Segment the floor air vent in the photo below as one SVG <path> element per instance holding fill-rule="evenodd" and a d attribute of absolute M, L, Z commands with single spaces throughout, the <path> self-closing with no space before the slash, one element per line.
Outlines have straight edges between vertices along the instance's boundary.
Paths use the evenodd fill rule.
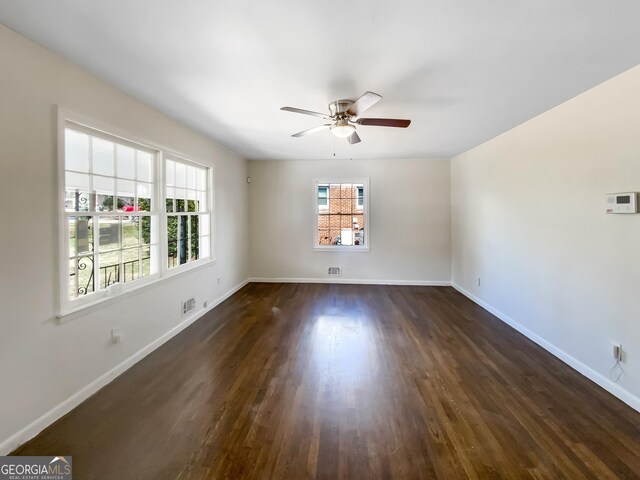
<path fill-rule="evenodd" d="M 341 276 L 341 268 L 339 267 L 329 267 L 328 270 L 328 275 L 331 276 Z"/>
<path fill-rule="evenodd" d="M 191 312 L 195 307 L 195 298 L 190 298 L 189 300 L 183 301 L 181 306 L 182 308 L 182 316 L 183 316 Z"/>

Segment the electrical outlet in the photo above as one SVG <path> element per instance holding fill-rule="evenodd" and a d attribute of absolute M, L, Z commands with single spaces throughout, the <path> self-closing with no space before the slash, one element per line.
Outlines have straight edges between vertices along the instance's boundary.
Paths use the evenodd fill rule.
<path fill-rule="evenodd" d="M 477 285 L 480 286 L 481 286 L 481 279 L 479 276 L 477 280 Z"/>
<path fill-rule="evenodd" d="M 120 331 L 120 330 L 114 328 L 112 329 L 111 330 L 111 343 L 115 344 L 120 343 L 122 339 L 122 335 Z"/>
<path fill-rule="evenodd" d="M 217 278 L 217 284 L 220 285 L 221 283 L 221 278 Z"/>

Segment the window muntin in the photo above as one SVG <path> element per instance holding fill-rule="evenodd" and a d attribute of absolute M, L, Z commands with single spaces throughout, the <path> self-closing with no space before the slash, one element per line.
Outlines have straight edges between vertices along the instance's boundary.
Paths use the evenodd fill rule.
<path fill-rule="evenodd" d="M 68 250 L 67 269 L 69 285 L 66 297 L 69 302 L 81 303 L 106 292 L 107 288 L 117 283 L 128 284 L 158 273 L 159 243 L 157 228 L 158 217 L 154 194 L 155 165 L 157 152 L 70 122 L 66 122 L 64 132 L 64 217 Z"/>
<path fill-rule="evenodd" d="M 316 182 L 316 232 L 315 247 L 322 249 L 333 249 L 343 247 L 347 249 L 363 249 L 368 247 L 367 240 L 365 233 L 366 228 L 365 197 L 365 183 L 346 181 Z M 327 200 L 325 203 L 323 192 L 327 192 Z"/>
<path fill-rule="evenodd" d="M 165 223 L 167 235 L 167 261 L 166 266 L 171 269 L 203 259 L 210 258 L 210 224 L 209 201 L 209 169 L 205 167 L 172 158 L 165 161 Z"/>

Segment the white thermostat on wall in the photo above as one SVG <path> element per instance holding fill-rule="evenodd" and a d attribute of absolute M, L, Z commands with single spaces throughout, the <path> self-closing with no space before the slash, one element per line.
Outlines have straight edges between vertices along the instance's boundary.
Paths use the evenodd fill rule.
<path fill-rule="evenodd" d="M 628 193 L 621 193 L 607 194 L 606 198 L 607 200 L 607 207 L 606 214 L 632 214 L 637 213 L 637 193 L 633 192 Z"/>

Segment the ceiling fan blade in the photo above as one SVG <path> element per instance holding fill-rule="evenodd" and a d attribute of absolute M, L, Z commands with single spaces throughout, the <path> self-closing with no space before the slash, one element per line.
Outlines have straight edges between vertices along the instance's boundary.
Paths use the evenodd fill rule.
<path fill-rule="evenodd" d="M 301 137 L 310 134 L 318 132 L 327 129 L 331 128 L 331 124 L 326 124 L 320 126 L 305 130 L 292 135 L 290 136 L 295 137 Z"/>
<path fill-rule="evenodd" d="M 362 142 L 356 131 L 354 131 L 348 138 L 347 136 L 347 140 L 350 144 L 354 144 Z"/>
<path fill-rule="evenodd" d="M 368 126 L 379 126 L 390 127 L 407 128 L 411 124 L 411 120 L 401 119 L 374 118 L 373 118 L 361 118 L 354 122 L 359 125 Z"/>
<path fill-rule="evenodd" d="M 346 113 L 352 116 L 358 116 L 381 100 L 383 97 L 373 92 L 367 91 L 354 103 L 350 106 Z"/>
<path fill-rule="evenodd" d="M 331 117 L 325 114 L 324 114 L 317 112 L 301 109 L 293 107 L 282 107 L 281 110 L 296 113 L 304 114 L 319 117 L 324 119 L 327 120 L 331 119 Z"/>

